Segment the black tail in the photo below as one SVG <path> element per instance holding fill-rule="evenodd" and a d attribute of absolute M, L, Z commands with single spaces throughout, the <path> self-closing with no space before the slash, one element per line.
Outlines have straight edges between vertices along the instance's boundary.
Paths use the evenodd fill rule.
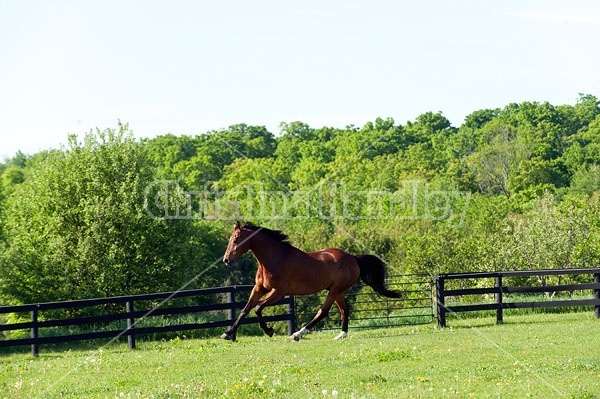
<path fill-rule="evenodd" d="M 386 268 L 384 262 L 376 256 L 370 255 L 359 255 L 355 257 L 360 269 L 360 277 L 362 281 L 374 289 L 374 291 L 381 295 L 391 298 L 399 298 L 402 296 L 400 292 L 389 290 L 385 285 Z"/>

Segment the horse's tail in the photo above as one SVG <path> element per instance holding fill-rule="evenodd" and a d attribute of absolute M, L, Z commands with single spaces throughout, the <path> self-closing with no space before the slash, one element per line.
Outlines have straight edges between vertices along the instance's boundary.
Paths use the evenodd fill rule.
<path fill-rule="evenodd" d="M 374 289 L 374 291 L 381 295 L 391 298 L 399 298 L 403 295 L 398 291 L 393 291 L 388 289 L 385 285 L 386 268 L 384 262 L 376 256 L 370 255 L 359 255 L 355 257 L 360 269 L 360 277 L 362 281 Z"/>

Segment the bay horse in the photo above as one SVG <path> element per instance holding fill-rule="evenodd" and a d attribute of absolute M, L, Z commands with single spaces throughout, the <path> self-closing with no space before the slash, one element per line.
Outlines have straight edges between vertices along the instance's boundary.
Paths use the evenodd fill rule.
<path fill-rule="evenodd" d="M 274 330 L 266 324 L 262 316 L 262 311 L 265 307 L 273 304 L 288 295 L 308 295 L 325 290 L 329 291 L 323 304 L 312 320 L 290 336 L 296 341 L 300 340 L 316 323 L 325 318 L 334 302 L 339 309 L 341 317 L 341 332 L 335 339 L 346 338 L 348 331 L 349 308 L 343 293 L 358 282 L 359 278 L 381 295 L 392 298 L 400 298 L 400 292 L 388 290 L 385 285 L 385 264 L 378 257 L 371 255 L 354 256 L 336 248 L 327 248 L 319 251 L 306 253 L 288 243 L 288 236 L 280 231 L 268 229 L 249 223 L 242 225 L 237 221 L 223 257 L 224 265 L 231 266 L 246 252 L 251 250 L 258 263 L 254 286 L 247 302 L 237 319 L 229 329 L 220 336 L 224 339 L 235 341 L 238 327 L 243 318 L 254 308 L 261 328 L 269 336 L 273 336 Z"/>

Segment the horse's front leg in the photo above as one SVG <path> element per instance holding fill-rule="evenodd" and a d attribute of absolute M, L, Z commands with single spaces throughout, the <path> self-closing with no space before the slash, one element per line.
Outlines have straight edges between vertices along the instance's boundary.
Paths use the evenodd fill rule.
<path fill-rule="evenodd" d="M 255 308 L 255 312 L 257 316 L 260 326 L 263 330 L 269 337 L 273 336 L 274 331 L 273 328 L 268 326 L 265 322 L 262 316 L 262 311 L 265 307 L 273 304 L 281 299 L 286 295 L 275 289 L 273 289 L 264 300 L 260 301 Z"/>
<path fill-rule="evenodd" d="M 222 339 L 234 341 L 236 340 L 236 333 L 240 323 L 246 316 L 255 305 L 260 301 L 260 298 L 268 291 L 261 286 L 255 285 L 247 302 L 245 306 L 242 310 L 240 314 L 232 326 L 224 333 L 221 336 Z"/>

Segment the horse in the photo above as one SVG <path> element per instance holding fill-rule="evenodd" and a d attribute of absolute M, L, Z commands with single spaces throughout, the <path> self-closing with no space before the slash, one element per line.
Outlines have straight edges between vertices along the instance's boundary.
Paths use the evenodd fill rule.
<path fill-rule="evenodd" d="M 254 286 L 247 302 L 237 319 L 229 329 L 221 335 L 222 339 L 235 341 L 237 329 L 246 315 L 254 308 L 260 327 L 269 336 L 273 336 L 274 330 L 266 324 L 261 314 L 265 307 L 273 304 L 288 295 L 307 295 L 329 290 L 324 302 L 312 320 L 289 337 L 297 342 L 317 323 L 328 315 L 331 306 L 335 303 L 339 309 L 341 317 L 341 332 L 334 338 L 338 340 L 348 336 L 349 307 L 343 293 L 357 283 L 359 278 L 381 295 L 392 298 L 401 298 L 401 292 L 389 290 L 385 284 L 386 267 L 383 261 L 372 255 L 352 255 L 337 248 L 328 248 L 314 252 L 307 253 L 291 245 L 288 240 L 288 236 L 280 231 L 258 226 L 249 222 L 243 225 L 237 221 L 222 260 L 226 266 L 231 266 L 246 252 L 251 251 L 258 263 Z"/>

